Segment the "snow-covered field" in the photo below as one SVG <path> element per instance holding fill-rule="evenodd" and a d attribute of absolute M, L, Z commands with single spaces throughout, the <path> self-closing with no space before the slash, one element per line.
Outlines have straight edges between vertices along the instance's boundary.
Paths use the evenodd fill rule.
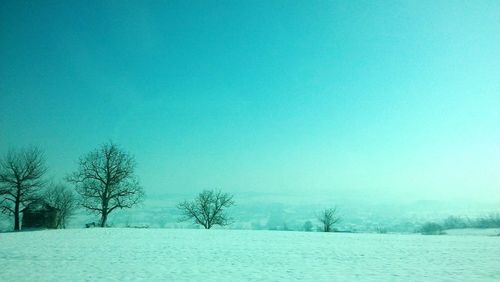
<path fill-rule="evenodd" d="M 475 228 L 467 228 L 463 229 L 449 229 L 445 230 L 445 231 L 447 235 L 468 236 L 500 236 L 500 228 L 479 229 Z"/>
<path fill-rule="evenodd" d="M 342 281 L 350 280 L 403 281 L 500 281 L 500 236 L 441 236 L 320 233 L 264 231 L 208 230 L 140 229 L 88 229 L 38 231 L 0 234 L 0 281 L 88 281 L 117 280 L 184 281 Z"/>

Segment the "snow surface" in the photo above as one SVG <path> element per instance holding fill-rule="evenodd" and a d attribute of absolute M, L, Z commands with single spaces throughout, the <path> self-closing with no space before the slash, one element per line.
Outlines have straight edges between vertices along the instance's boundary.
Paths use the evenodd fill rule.
<path fill-rule="evenodd" d="M 191 281 L 344 281 L 349 280 L 380 281 L 500 281 L 500 236 L 439 236 L 376 234 L 354 234 L 265 231 L 201 230 L 95 228 L 91 229 L 51 230 L 0 234 L 0 281 L 100 281 L 104 280 Z"/>
<path fill-rule="evenodd" d="M 500 236 L 500 228 L 489 228 L 485 229 L 473 228 L 466 228 L 464 229 L 448 229 L 443 231 L 448 235 L 467 236 Z"/>

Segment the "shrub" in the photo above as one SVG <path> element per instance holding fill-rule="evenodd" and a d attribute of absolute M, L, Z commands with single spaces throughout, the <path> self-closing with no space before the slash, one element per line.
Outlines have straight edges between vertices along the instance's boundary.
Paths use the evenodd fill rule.
<path fill-rule="evenodd" d="M 420 233 L 424 235 L 438 235 L 447 234 L 443 231 L 443 227 L 440 224 L 432 222 L 428 222 L 430 223 L 425 223 L 420 229 Z"/>

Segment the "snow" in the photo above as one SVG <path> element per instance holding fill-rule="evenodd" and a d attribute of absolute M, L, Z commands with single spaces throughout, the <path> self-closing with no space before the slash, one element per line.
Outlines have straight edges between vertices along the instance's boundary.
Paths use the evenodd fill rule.
<path fill-rule="evenodd" d="M 90 281 L 113 280 L 186 281 L 342 281 L 350 280 L 379 281 L 485 281 L 500 280 L 500 236 L 436 236 L 381 234 L 348 234 L 307 232 L 169 229 L 95 228 L 91 229 L 53 230 L 0 234 L 0 281 Z"/>
<path fill-rule="evenodd" d="M 463 229 L 448 229 L 444 231 L 447 235 L 468 236 L 500 236 L 500 228 L 489 228 L 485 229 L 471 228 L 467 228 Z"/>

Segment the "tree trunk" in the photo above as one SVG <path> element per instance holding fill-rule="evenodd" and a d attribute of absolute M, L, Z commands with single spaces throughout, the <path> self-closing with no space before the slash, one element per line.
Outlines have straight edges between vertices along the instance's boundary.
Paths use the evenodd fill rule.
<path fill-rule="evenodd" d="M 100 227 L 106 227 L 106 223 L 109 211 L 108 208 L 109 199 L 106 197 L 108 189 L 106 185 L 105 193 L 106 194 L 102 196 L 102 203 L 101 218 Z"/>
<path fill-rule="evenodd" d="M 20 229 L 20 203 L 18 199 L 17 198 L 15 202 L 14 213 L 14 231 L 19 231 Z"/>
<path fill-rule="evenodd" d="M 63 215 L 60 213 L 59 213 L 56 218 L 56 229 L 63 229 L 64 227 Z"/>
<path fill-rule="evenodd" d="M 108 214 L 107 210 L 103 210 L 102 213 L 101 219 L 101 223 L 100 226 L 102 227 L 106 227 L 106 223 Z"/>

